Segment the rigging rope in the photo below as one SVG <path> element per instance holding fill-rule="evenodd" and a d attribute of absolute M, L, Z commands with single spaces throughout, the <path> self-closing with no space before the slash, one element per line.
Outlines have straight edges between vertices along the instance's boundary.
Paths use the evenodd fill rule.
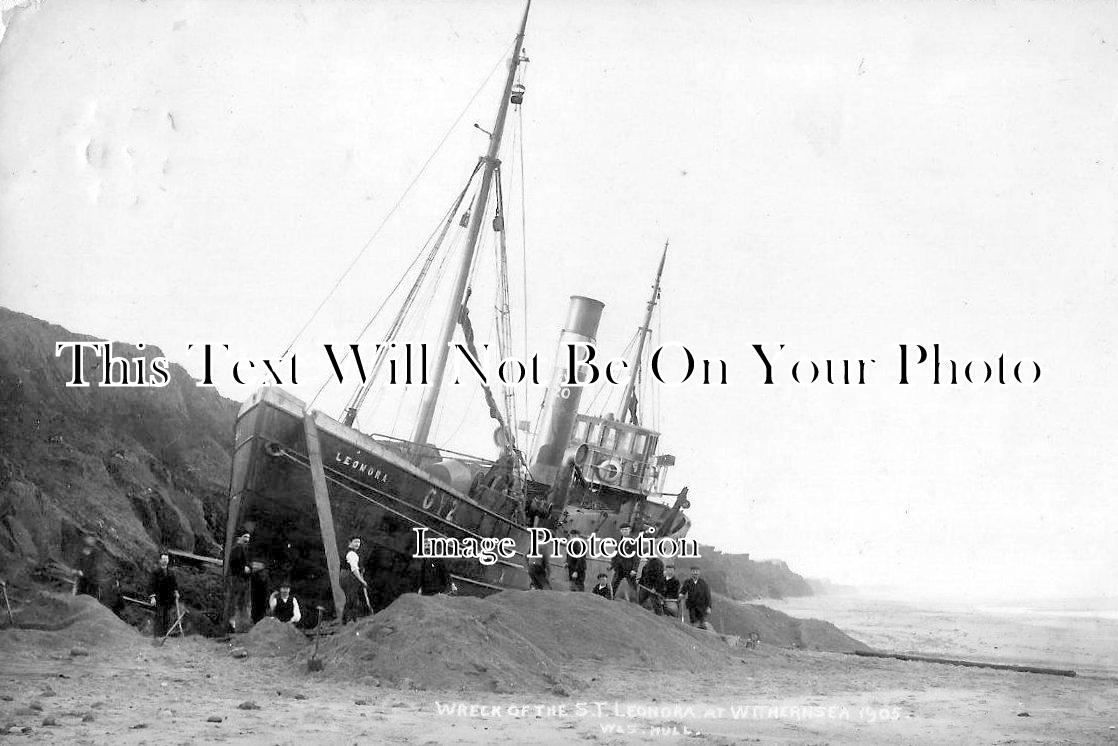
<path fill-rule="evenodd" d="M 490 415 L 504 432 L 508 443 L 507 448 L 511 450 L 523 461 L 523 457 L 515 445 L 515 439 L 510 432 L 508 425 L 503 418 L 491 389 L 486 383 L 482 382 L 481 386 L 484 392 Z M 479 359 L 472 324 L 469 316 L 468 307 L 464 301 L 459 320 L 468 349 L 475 360 Z"/>
<path fill-rule="evenodd" d="M 501 170 L 499 166 L 495 174 L 497 214 L 502 218 L 497 238 L 495 256 L 497 267 L 497 280 L 496 299 L 498 348 L 502 361 L 511 355 L 512 338 L 510 308 L 506 235 L 503 222 L 503 210 L 504 206 L 501 179 Z M 506 419 L 511 426 L 506 427 L 506 435 L 514 449 L 517 445 L 515 389 L 506 385 L 503 391 L 503 395 Z"/>
<path fill-rule="evenodd" d="M 298 340 L 318 315 L 379 234 L 421 177 L 478 96 L 488 83 L 502 62 L 509 54 L 510 45 L 502 54 L 481 84 L 443 135 L 433 152 L 428 157 L 414 177 L 364 245 L 342 273 L 333 286 L 289 343 L 280 357 L 282 359 L 286 357 Z"/>
<path fill-rule="evenodd" d="M 525 167 L 522 107 L 518 107 L 518 132 L 521 209 L 522 290 L 523 302 L 524 344 L 523 350 L 527 358 L 529 349 L 528 342 L 528 278 L 527 249 L 526 212 Z M 530 408 L 530 395 L 529 380 L 526 376 L 524 392 L 524 409 L 526 416 Z"/>
<path fill-rule="evenodd" d="M 472 405 L 477 393 L 476 388 L 471 394 L 470 398 L 463 409 L 463 414 L 455 428 L 445 440 L 445 442 L 449 443 L 454 441 L 454 439 L 460 431 L 462 427 L 470 417 L 470 408 Z"/>
<path fill-rule="evenodd" d="M 417 263 L 445 220 L 452 221 L 474 178 L 480 169 L 480 161 L 476 166 L 465 187 L 425 241 L 415 256 L 358 335 L 354 341 L 359 342 L 386 307 L 388 303 Z M 446 233 L 445 228 L 429 255 L 427 263 L 417 279 L 408 297 L 410 299 L 417 290 L 424 277 L 434 256 L 437 252 Z M 328 375 L 310 402 L 312 406 L 333 378 Z M 360 407 L 360 402 L 353 404 L 359 394 L 355 393 L 351 398 L 349 407 Z M 351 347 L 343 357 L 339 364 L 344 364 L 352 355 Z M 405 299 L 405 308 L 410 307 L 409 300 Z M 404 314 L 400 313 L 398 319 Z M 358 393 L 362 386 L 357 389 Z"/>
<path fill-rule="evenodd" d="M 656 386 L 652 386 L 653 420 L 653 428 L 658 430 L 661 419 L 661 393 L 660 388 Z M 659 349 L 663 343 L 663 301 L 661 299 L 656 309 L 657 319 L 655 335 L 656 339 L 655 349 Z"/>
<path fill-rule="evenodd" d="M 431 249 L 425 263 L 403 303 L 384 341 L 388 343 L 394 341 L 403 325 L 435 258 L 439 252 L 446 237 L 454 221 L 455 215 L 482 165 L 479 160 L 464 187 L 449 210 L 440 234 Z M 383 347 L 378 355 L 370 372 L 369 380 L 360 386 L 350 405 L 350 410 L 355 412 L 361 406 L 373 384 L 377 373 L 388 353 L 388 347 Z"/>
<path fill-rule="evenodd" d="M 444 252 L 433 281 L 430 286 L 426 295 L 425 302 L 421 305 L 422 311 L 412 322 L 408 331 L 410 336 L 414 338 L 419 337 L 417 330 L 426 323 L 428 315 L 435 306 L 434 300 L 443 284 L 448 272 L 448 265 L 452 256 L 461 251 L 464 243 L 463 232 L 459 231 L 455 236 L 448 251 Z M 396 425 L 406 397 L 401 394 L 400 399 L 400 406 L 393 424 L 393 432 L 396 432 Z M 439 410 L 436 415 L 437 419 L 435 425 L 436 429 L 441 422 L 444 410 Z M 415 402 L 414 406 L 418 409 L 421 405 L 421 396 L 419 401 Z"/>
<path fill-rule="evenodd" d="M 602 395 L 605 391 L 605 396 L 600 413 L 611 412 L 611 403 L 613 394 L 617 393 L 616 388 L 618 387 L 606 384 L 594 386 L 594 393 L 589 403 L 586 407 L 586 411 L 593 411 L 595 406 Z M 630 352 L 635 349 L 639 335 L 639 329 L 631 338 L 627 345 L 621 352 L 620 357 L 627 360 Z"/>

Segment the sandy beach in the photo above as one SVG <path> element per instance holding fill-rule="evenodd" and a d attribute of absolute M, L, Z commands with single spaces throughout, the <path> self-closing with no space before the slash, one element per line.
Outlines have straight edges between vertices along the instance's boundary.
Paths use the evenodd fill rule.
<path fill-rule="evenodd" d="M 1062 599 L 1045 601 L 993 600 L 947 601 L 940 599 L 885 600 L 868 596 L 821 596 L 763 602 L 771 607 L 797 617 L 827 620 L 877 650 L 920 653 L 986 661 L 1074 669 L 1081 675 L 1118 676 L 1118 599 Z"/>
<path fill-rule="evenodd" d="M 300 640 L 297 649 L 248 645 L 248 657 L 232 658 L 231 647 L 244 641 L 219 642 L 198 637 L 173 638 L 160 649 L 118 620 L 97 613 L 61 631 L 0 630 L 0 722 L 5 738 L 16 742 L 189 744 L 203 742 L 300 744 L 385 742 L 403 744 L 564 742 L 623 743 L 645 741 L 726 744 L 749 742 L 816 743 L 1100 743 L 1118 741 L 1117 680 L 1095 674 L 1071 678 L 865 658 L 761 645 L 758 650 L 732 647 L 710 634 L 677 629 L 664 619 L 637 617 L 628 632 L 669 643 L 679 637 L 702 659 L 720 654 L 719 665 L 662 666 L 626 652 L 599 660 L 571 658 L 558 673 L 569 686 L 508 691 L 416 689 L 424 684 L 353 677 L 344 658 L 325 656 L 325 670 L 309 674 L 306 663 L 311 643 Z M 431 657 L 453 667 L 453 656 L 432 648 Z"/>

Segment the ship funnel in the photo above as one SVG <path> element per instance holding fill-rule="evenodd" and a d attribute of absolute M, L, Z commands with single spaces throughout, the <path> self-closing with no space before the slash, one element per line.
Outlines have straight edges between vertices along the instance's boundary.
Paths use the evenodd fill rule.
<path fill-rule="evenodd" d="M 569 386 L 567 368 L 573 351 L 575 363 L 586 360 L 586 349 L 582 345 L 593 345 L 604 306 L 602 302 L 582 296 L 571 296 L 567 320 L 559 340 L 554 371 L 549 388 L 549 398 L 535 442 L 536 448 L 530 460 L 530 469 L 534 480 L 548 484 L 553 484 L 569 444 L 584 386 Z M 581 382 L 587 380 L 587 376 L 581 374 L 577 380 Z M 585 368 L 579 371 L 585 375 Z"/>

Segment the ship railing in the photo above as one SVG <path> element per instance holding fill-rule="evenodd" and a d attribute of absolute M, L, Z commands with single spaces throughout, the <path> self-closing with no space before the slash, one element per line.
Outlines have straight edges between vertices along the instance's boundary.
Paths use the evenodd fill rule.
<path fill-rule="evenodd" d="M 492 459 L 488 459 L 439 446 L 435 446 L 439 453 L 444 455 L 449 454 L 464 459 L 478 463 L 487 467 L 491 466 L 495 463 Z M 383 439 L 411 447 L 415 447 L 419 445 L 409 440 L 395 436 L 381 433 L 370 433 L 369 436 L 375 439 Z"/>
<path fill-rule="evenodd" d="M 593 481 L 633 491 L 650 492 L 655 488 L 659 475 L 660 467 L 646 458 L 618 452 L 601 446 L 588 445 L 589 453 L 587 459 L 588 468 L 583 469 L 584 474 Z"/>

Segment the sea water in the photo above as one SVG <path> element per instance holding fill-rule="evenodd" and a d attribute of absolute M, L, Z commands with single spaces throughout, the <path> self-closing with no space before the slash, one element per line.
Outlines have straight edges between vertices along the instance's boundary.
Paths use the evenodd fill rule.
<path fill-rule="evenodd" d="M 793 616 L 831 621 L 853 637 L 882 652 L 914 653 L 983 661 L 1073 669 L 1082 675 L 1118 676 L 1118 597 L 1030 600 L 974 600 L 877 598 L 859 595 L 824 596 L 758 601 Z"/>

